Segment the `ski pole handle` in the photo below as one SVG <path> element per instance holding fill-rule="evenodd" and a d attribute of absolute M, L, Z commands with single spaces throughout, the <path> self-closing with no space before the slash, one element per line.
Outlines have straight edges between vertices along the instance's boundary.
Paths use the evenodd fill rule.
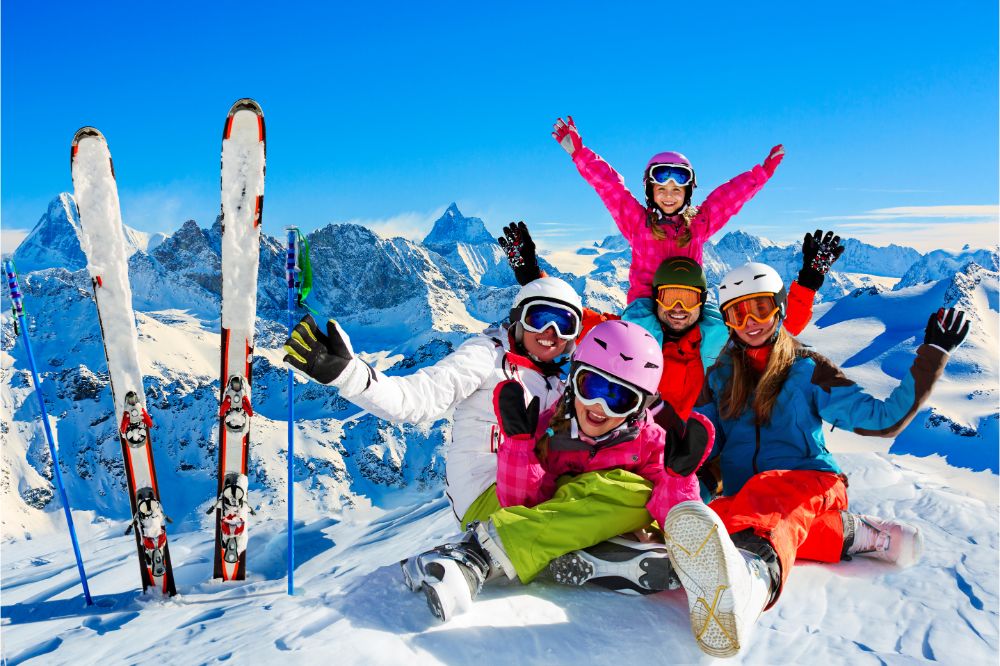
<path fill-rule="evenodd" d="M 16 272 L 10 259 L 4 261 L 4 266 L 7 277 L 8 285 L 12 301 L 12 307 L 14 318 L 20 317 L 24 315 L 23 306 L 23 297 L 19 289 Z"/>
<path fill-rule="evenodd" d="M 297 236 L 298 230 L 294 227 L 289 227 L 287 239 L 288 243 L 286 257 L 286 273 L 287 285 L 290 290 L 298 288 L 297 277 L 299 271 L 298 264 L 298 247 Z"/>

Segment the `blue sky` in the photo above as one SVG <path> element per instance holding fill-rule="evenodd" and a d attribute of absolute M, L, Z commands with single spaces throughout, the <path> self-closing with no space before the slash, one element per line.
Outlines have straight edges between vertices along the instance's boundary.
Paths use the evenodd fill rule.
<path fill-rule="evenodd" d="M 494 232 L 514 218 L 534 225 L 545 248 L 571 247 L 613 232 L 611 217 L 549 134 L 556 116 L 573 114 L 586 143 L 607 159 L 636 190 L 647 157 L 660 150 L 681 150 L 693 160 L 701 184 L 695 202 L 723 181 L 761 161 L 774 143 L 785 143 L 788 156 L 769 185 L 729 225 L 786 242 L 819 225 L 880 244 L 895 242 L 925 249 L 996 243 L 998 190 L 998 5 L 988 2 L 771 3 L 504 3 L 382 3 L 365 8 L 339 3 L 301 3 L 275 12 L 262 3 L 89 3 L 84 14 L 78 5 L 2 0 L 0 147 L 4 242 L 34 225 L 53 196 L 72 189 L 68 160 L 71 136 L 80 125 L 94 124 L 106 134 L 114 156 L 126 224 L 143 230 L 172 232 L 188 217 L 208 226 L 219 208 L 219 150 L 224 115 L 235 98 L 253 96 L 265 110 L 269 137 L 264 228 L 275 235 L 287 223 L 310 229 L 332 222 L 357 221 L 383 232 L 421 238 L 451 200 L 467 215 L 480 215 Z"/>

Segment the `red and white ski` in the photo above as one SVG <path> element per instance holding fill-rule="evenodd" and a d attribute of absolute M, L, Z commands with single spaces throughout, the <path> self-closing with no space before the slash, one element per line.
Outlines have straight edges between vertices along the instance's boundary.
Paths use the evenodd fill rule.
<path fill-rule="evenodd" d="M 144 591 L 152 587 L 166 595 L 176 594 L 164 523 L 169 521 L 162 510 L 154 465 L 150 429 L 152 421 L 144 406 L 144 391 L 138 359 L 138 339 L 127 265 L 128 257 L 112 160 L 105 137 L 96 128 L 84 127 L 74 135 L 71 152 L 71 171 L 82 231 L 81 243 L 87 257 L 109 371 L 112 395 L 125 469 L 132 517 L 126 533 L 134 529 Z"/>
<path fill-rule="evenodd" d="M 232 106 L 227 117 L 223 134 L 221 167 L 222 275 L 221 354 L 219 432 L 219 461 L 217 499 L 213 507 L 217 515 L 214 563 L 214 577 L 226 580 L 241 580 L 245 578 L 249 520 L 252 511 L 247 496 L 250 429 L 253 412 L 251 393 L 252 381 L 252 357 L 255 329 L 257 281 L 265 167 L 265 128 L 262 110 L 252 99 L 241 99 Z"/>

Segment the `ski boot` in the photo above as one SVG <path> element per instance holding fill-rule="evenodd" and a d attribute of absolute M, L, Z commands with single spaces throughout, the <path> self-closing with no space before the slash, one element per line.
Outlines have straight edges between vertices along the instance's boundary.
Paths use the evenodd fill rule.
<path fill-rule="evenodd" d="M 430 612 L 445 622 L 455 615 L 468 609 L 485 582 L 502 574 L 514 579 L 516 572 L 490 522 L 484 524 L 476 522 L 456 541 L 444 544 L 400 563 L 405 582 L 411 590 L 423 590 Z"/>
<path fill-rule="evenodd" d="M 566 585 L 582 585 L 589 582 L 620 593 L 644 595 L 666 590 L 679 589 L 680 583 L 669 559 L 666 547 L 662 541 L 644 541 L 631 534 L 625 534 L 597 544 L 588 548 L 571 552 L 557 558 L 549 564 L 549 570 L 556 582 Z"/>
<path fill-rule="evenodd" d="M 677 504 L 669 513 L 663 527 L 670 558 L 687 595 L 692 632 L 701 650 L 714 657 L 732 657 L 745 647 L 758 617 L 777 591 L 780 578 L 777 561 L 771 549 L 770 562 L 755 553 L 737 548 L 718 515 L 700 501 L 688 501 Z M 758 537 L 752 537 L 763 544 L 762 550 L 771 546 Z"/>
<path fill-rule="evenodd" d="M 125 533 L 130 533 L 133 527 L 137 528 L 142 543 L 147 569 L 151 578 L 159 578 L 166 574 L 164 548 L 166 544 L 165 522 L 172 522 L 164 515 L 160 502 L 155 499 L 152 488 L 145 487 L 137 491 L 137 510 Z"/>
<path fill-rule="evenodd" d="M 220 525 L 223 550 L 223 560 L 230 565 L 238 563 L 240 554 L 246 550 L 247 538 L 245 531 L 248 515 L 256 515 L 254 511 L 246 501 L 248 485 L 248 477 L 244 474 L 229 473 L 225 476 L 223 491 L 206 513 L 210 513 L 221 508 L 222 514 Z"/>
<path fill-rule="evenodd" d="M 842 559 L 850 560 L 852 555 L 859 555 L 878 559 L 895 564 L 901 567 L 908 567 L 919 561 L 923 548 L 923 535 L 916 527 L 903 523 L 864 515 L 841 512 L 844 530 L 844 542 Z"/>

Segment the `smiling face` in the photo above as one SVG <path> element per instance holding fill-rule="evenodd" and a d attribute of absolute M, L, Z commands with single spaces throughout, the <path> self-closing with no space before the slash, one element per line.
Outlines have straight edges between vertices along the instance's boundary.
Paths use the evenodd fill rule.
<path fill-rule="evenodd" d="M 573 402 L 578 425 L 582 433 L 588 437 L 595 438 L 602 436 L 610 432 L 625 422 L 626 417 L 609 417 L 604 411 L 600 404 L 585 405 L 577 397 Z"/>
<path fill-rule="evenodd" d="M 683 206 L 686 196 L 686 189 L 670 181 L 665 184 L 657 184 L 653 186 L 653 201 L 665 215 L 673 215 Z"/>
<path fill-rule="evenodd" d="M 776 316 L 772 316 L 769 320 L 763 323 L 759 322 L 753 318 L 748 318 L 746 327 L 742 329 L 733 329 L 737 337 L 743 342 L 751 347 L 758 347 L 768 342 L 775 331 L 778 321 Z"/>
<path fill-rule="evenodd" d="M 564 354 L 569 341 L 558 337 L 553 327 L 548 327 L 541 333 L 534 333 L 527 330 L 523 331 L 522 346 L 536 360 L 542 362 L 549 362 Z"/>
<path fill-rule="evenodd" d="M 680 304 L 675 302 L 672 308 L 668 309 L 664 308 L 662 304 L 657 303 L 657 318 L 667 327 L 673 331 L 679 332 L 685 330 L 696 323 L 701 313 L 701 306 L 696 307 L 690 311 L 684 309 Z"/>

